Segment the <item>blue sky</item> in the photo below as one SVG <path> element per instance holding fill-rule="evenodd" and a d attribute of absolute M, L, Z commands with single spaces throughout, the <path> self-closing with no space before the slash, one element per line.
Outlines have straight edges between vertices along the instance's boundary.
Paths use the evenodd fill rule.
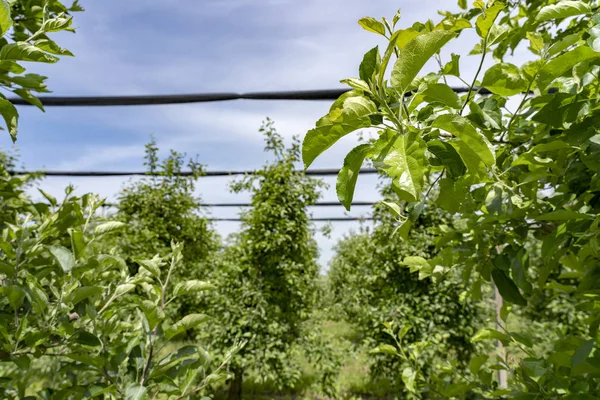
<path fill-rule="evenodd" d="M 436 18 L 440 2 L 408 0 L 401 1 L 327 0 L 81 0 L 86 11 L 75 15 L 76 34 L 60 33 L 55 36 L 56 41 L 73 52 L 76 58 L 64 58 L 56 65 L 29 65 L 29 71 L 49 76 L 48 85 L 55 95 L 112 95 L 324 89 L 341 87 L 339 79 L 355 76 L 363 54 L 381 41 L 374 34 L 361 30 L 356 21 L 365 16 L 392 18 L 399 6 L 403 15 L 400 25 L 406 27 L 417 21 Z M 145 143 L 153 133 L 163 153 L 173 149 L 195 155 L 211 170 L 255 169 L 267 160 L 258 128 L 267 116 L 273 119 L 279 132 L 287 138 L 305 133 L 328 110 L 329 102 L 265 101 L 234 101 L 202 104 L 138 107 L 74 108 L 47 108 L 45 113 L 30 107 L 20 107 L 21 119 L 17 144 L 23 164 L 29 169 L 68 170 L 141 170 Z M 127 178 L 48 178 L 40 183 L 44 189 L 58 195 L 69 182 L 77 186 L 79 193 L 95 192 L 112 200 Z M 237 202 L 247 200 L 247 196 L 228 193 L 228 178 L 204 178 L 199 184 L 198 192 L 206 202 Z M 339 168 L 346 153 L 356 142 L 356 135 L 349 135 L 318 160 L 312 168 Z M 331 256 L 331 245 L 347 231 L 359 225 L 353 222 L 335 223 L 332 238 L 319 237 L 324 267 Z M 359 180 L 355 200 L 377 200 L 376 179 L 364 175 Z M 473 33 L 467 33 L 449 46 L 449 51 L 467 54 L 474 42 L 470 40 L 469 49 L 461 46 Z M 314 216 L 344 216 L 344 209 L 340 207 L 314 208 Z M 225 235 L 238 229 L 238 223 L 215 223 L 218 231 Z M 235 217 L 237 209 L 212 209 L 212 216 Z M 471 77 L 477 64 L 466 59 L 461 66 L 464 75 Z M 335 180 L 332 176 L 329 189 L 323 193 L 323 200 L 335 200 Z M 7 134 L 0 136 L 0 148 L 11 148 L 10 142 Z M 370 209 L 357 207 L 350 215 L 367 215 Z M 455 1 L 444 5 L 455 10 Z M 518 51 L 517 58 L 526 57 Z"/>

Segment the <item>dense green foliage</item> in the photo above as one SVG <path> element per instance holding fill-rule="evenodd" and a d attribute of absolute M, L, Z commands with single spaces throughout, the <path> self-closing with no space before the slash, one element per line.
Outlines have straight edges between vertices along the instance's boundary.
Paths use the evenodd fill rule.
<path fill-rule="evenodd" d="M 500 312 L 499 331 L 487 327 L 476 334 L 472 341 L 496 339 L 505 345 L 511 356 L 494 355 L 486 364 L 487 354 L 482 354 L 470 370 L 479 378 L 462 377 L 457 386 L 432 388 L 444 396 L 464 396 L 473 391 L 490 398 L 504 394 L 514 398 L 593 398 L 600 390 L 600 352 L 598 348 L 600 269 L 598 249 L 600 145 L 597 122 L 600 115 L 598 77 L 600 57 L 598 35 L 600 20 L 597 1 L 567 1 L 537 0 L 508 2 L 476 1 L 470 9 L 465 1 L 458 1 L 464 11 L 457 13 L 442 12 L 443 21 L 419 23 L 402 30 L 395 30 L 399 15 L 390 23 L 369 18 L 359 21 L 364 28 L 389 38 L 389 45 L 382 56 L 377 47 L 368 52 L 360 66 L 360 79 L 345 80 L 353 89 L 334 103 L 329 114 L 317 122 L 317 127 L 307 133 L 303 143 L 303 158 L 306 166 L 343 136 L 360 128 L 377 127 L 380 133 L 374 142 L 360 145 L 348 154 L 338 178 L 337 190 L 341 202 L 349 208 L 360 166 L 366 158 L 391 179 L 400 202 L 390 205 L 401 222 L 395 241 L 408 236 L 433 186 L 438 187 L 437 205 L 456 216 L 439 242 L 439 257 L 411 263 L 411 269 L 431 271 L 459 268 L 471 299 L 481 299 L 483 285 L 494 283 L 506 304 Z M 559 332 L 548 353 L 530 336 L 530 329 L 515 330 L 510 327 L 511 310 L 523 307 L 542 289 L 571 294 L 579 311 L 585 312 L 583 329 Z M 439 53 L 447 43 L 472 28 L 479 38 L 469 54 L 478 56 L 481 62 L 466 94 L 459 96 L 451 90 L 446 81 L 460 79 L 460 55 L 453 55 L 446 64 Z M 415 369 L 404 370 L 408 389 L 416 394 L 437 384 Z M 519 66 L 507 62 L 508 54 L 520 45 L 528 47 L 534 60 Z M 531 241 L 542 244 L 539 264 L 530 269 L 530 255 L 526 246 Z M 421 78 L 417 75 L 430 59 L 437 59 L 440 69 Z M 491 378 L 493 370 L 508 370 L 508 384 Z M 493 66 L 483 69 L 485 57 L 494 57 Z M 384 79 L 391 65 L 391 80 Z M 515 98 L 515 107 L 504 107 Z M 399 351 L 401 359 L 412 358 Z"/>
<path fill-rule="evenodd" d="M 243 376 L 253 370 L 260 379 L 275 381 L 278 387 L 294 386 L 300 377 L 297 367 L 291 358 L 292 346 L 304 337 L 304 322 L 309 318 L 317 293 L 318 266 L 316 262 L 317 246 L 313 239 L 307 207 L 316 202 L 319 196 L 320 182 L 294 171 L 295 164 L 299 161 L 300 153 L 299 142 L 295 141 L 290 148 L 286 149 L 281 136 L 277 134 L 271 121 L 267 121 L 260 130 L 266 137 L 266 150 L 274 154 L 275 160 L 254 174 L 234 183 L 232 187 L 234 192 L 248 191 L 252 194 L 251 209 L 242 214 L 242 225 L 240 231 L 235 235 L 212 279 L 218 288 L 214 303 L 210 308 L 219 319 L 211 338 L 218 348 L 227 349 L 239 340 L 247 340 L 246 346 L 232 359 L 231 367 L 235 376 L 230 388 L 230 398 L 241 398 Z"/>
<path fill-rule="evenodd" d="M 175 271 L 173 278 L 177 281 L 189 279 L 202 279 L 206 277 L 211 267 L 212 253 L 219 249 L 218 239 L 212 230 L 207 219 L 201 215 L 201 201 L 195 194 L 195 182 L 203 173 L 202 166 L 192 158 L 185 162 L 185 155 L 173 151 L 161 162 L 158 156 L 158 148 L 152 140 L 146 147 L 145 162 L 148 176 L 130 183 L 124 187 L 118 195 L 118 210 L 114 218 L 123 223 L 124 227 L 115 238 L 114 242 L 130 259 L 143 258 L 151 258 L 156 254 L 167 254 L 173 241 L 186 244 L 182 251 L 183 259 L 182 266 Z M 182 317 L 200 306 L 200 299 L 192 295 L 174 302 L 171 306 Z M 182 176 L 184 165 L 188 168 L 189 176 Z"/>
<path fill-rule="evenodd" d="M 387 346 L 394 345 L 394 340 L 386 332 L 388 325 L 395 333 L 404 332 L 402 341 L 419 351 L 418 365 L 428 379 L 439 375 L 441 369 L 451 365 L 466 372 L 474 347 L 470 340 L 481 323 L 481 311 L 467 299 L 461 301 L 461 293 L 464 289 L 454 271 L 447 271 L 442 279 L 434 279 L 422 269 L 418 275 L 407 268 L 405 263 L 434 258 L 436 254 L 436 235 L 447 218 L 437 210 L 425 210 L 418 219 L 406 240 L 390 240 L 395 229 L 392 212 L 378 204 L 374 212 L 377 225 L 372 229 L 362 229 L 359 233 L 348 236 L 339 243 L 328 274 L 334 303 L 342 308 L 345 319 L 356 324 L 365 339 L 366 345 L 376 351 L 371 369 L 374 378 L 391 380 L 397 392 L 401 393 L 404 386 L 400 372 L 411 365 L 405 360 L 399 360 L 387 351 Z"/>
<path fill-rule="evenodd" d="M 18 63 L 25 62 L 57 63 L 59 56 L 73 56 L 71 52 L 57 45 L 48 35 L 53 32 L 66 31 L 73 31 L 71 12 L 84 11 L 76 0 L 70 7 L 66 7 L 60 0 L 0 0 L 0 87 L 12 92 L 32 104 L 43 110 L 42 102 L 32 93 L 40 93 L 49 92 L 45 83 L 46 77 L 35 74 L 23 74 L 27 69 Z M 0 112 L 5 122 L 13 142 L 17 140 L 18 112 L 14 106 L 5 96 L 0 95 Z"/>
<path fill-rule="evenodd" d="M 193 343 L 185 346 L 172 340 L 206 320 L 206 315 L 196 313 L 174 320 L 165 315 L 166 304 L 175 298 L 211 288 L 207 283 L 194 280 L 170 282 L 173 271 L 181 267 L 182 246 L 173 244 L 171 255 L 138 261 L 137 266 L 129 265 L 117 252 L 101 253 L 99 242 L 124 225 L 115 221 L 98 221 L 93 217 L 102 203 L 93 195 L 71 196 L 72 188 L 67 188 L 65 197 L 60 204 L 50 195 L 43 193 L 49 204 L 31 201 L 22 191 L 29 177 L 10 177 L 3 163 L 0 167 L 0 204 L 3 211 L 0 238 L 0 362 L 0 395 L 4 398 L 48 398 L 77 399 L 94 397 L 138 399 L 160 395 L 164 398 L 180 398 L 202 391 L 208 384 L 225 377 L 216 370 L 212 374 L 207 368 L 211 365 L 207 352 Z M 175 346 L 166 354 L 162 349 L 171 342 Z"/>

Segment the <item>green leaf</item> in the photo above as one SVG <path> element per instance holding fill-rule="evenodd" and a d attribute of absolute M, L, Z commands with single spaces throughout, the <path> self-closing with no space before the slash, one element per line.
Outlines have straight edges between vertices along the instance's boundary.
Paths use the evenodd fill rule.
<path fill-rule="evenodd" d="M 505 4 L 497 0 L 492 6 L 484 10 L 484 13 L 480 14 L 476 21 L 476 31 L 479 36 L 485 39 L 494 23 L 495 20 L 500 12 L 505 8 Z"/>
<path fill-rule="evenodd" d="M 459 154 L 451 144 L 438 140 L 434 140 L 427 142 L 427 149 L 438 158 L 440 162 L 446 169 L 450 176 L 455 179 L 465 174 L 467 169 Z"/>
<path fill-rule="evenodd" d="M 374 166 L 379 170 L 383 171 L 392 178 L 393 186 L 400 198 L 412 202 L 418 199 L 423 188 L 425 171 L 428 163 L 425 153 L 426 147 L 425 143 L 418 133 L 411 132 L 404 136 L 389 130 L 384 131 L 374 145 Z"/>
<path fill-rule="evenodd" d="M 502 270 L 496 268 L 492 270 L 492 277 L 495 284 L 503 299 L 508 302 L 523 306 L 527 305 L 527 301 L 525 299 L 521 294 L 517 286 L 507 274 Z"/>
<path fill-rule="evenodd" d="M 446 84 L 438 83 L 428 85 L 426 89 L 421 93 L 424 97 L 425 101 L 430 103 L 434 102 L 438 102 L 448 106 L 456 109 L 460 109 L 462 105 L 456 92 Z"/>
<path fill-rule="evenodd" d="M 443 68 L 442 69 L 442 73 L 445 75 L 460 76 L 460 64 L 459 66 L 460 55 L 459 55 L 452 53 L 451 56 L 451 61 L 445 64 Z"/>
<path fill-rule="evenodd" d="M 65 13 L 60 13 L 54 18 L 46 20 L 42 26 L 42 30 L 47 33 L 56 32 L 67 29 L 72 23 L 72 16 L 65 16 Z"/>
<path fill-rule="evenodd" d="M 574 368 L 585 362 L 593 350 L 594 348 L 594 340 L 588 340 L 581 345 L 575 352 L 572 357 L 571 362 L 572 368 Z"/>
<path fill-rule="evenodd" d="M 472 374 L 475 375 L 477 374 L 483 365 L 487 361 L 488 357 L 487 355 L 483 354 L 476 356 L 472 358 L 469 365 L 469 369 Z"/>
<path fill-rule="evenodd" d="M 133 384 L 126 389 L 125 395 L 125 399 L 128 400 L 142 400 L 144 399 L 146 394 L 147 388 L 136 384 Z"/>
<path fill-rule="evenodd" d="M 116 221 L 111 221 L 99 225 L 95 227 L 94 231 L 94 235 L 101 235 L 113 232 L 118 230 L 126 226 L 126 224 L 122 222 Z"/>
<path fill-rule="evenodd" d="M 7 298 L 10 305 L 13 309 L 18 309 L 23 303 L 26 294 L 25 290 L 21 287 L 16 285 L 8 285 L 0 288 L 0 293 L 3 293 Z"/>
<path fill-rule="evenodd" d="M 378 46 L 376 46 L 365 54 L 359 68 L 359 76 L 363 81 L 367 82 L 371 82 L 374 80 L 374 76 L 379 73 L 381 65 L 381 59 Z"/>
<path fill-rule="evenodd" d="M 175 287 L 174 291 L 174 295 L 176 296 L 195 293 L 208 290 L 213 290 L 217 288 L 210 283 L 198 280 L 189 280 L 187 281 L 179 282 Z"/>
<path fill-rule="evenodd" d="M 382 344 L 371 350 L 370 353 L 375 354 L 386 354 L 399 356 L 397 349 L 394 346 L 387 344 Z"/>
<path fill-rule="evenodd" d="M 54 41 L 47 39 L 40 39 L 35 42 L 34 45 L 42 50 L 52 54 L 66 56 L 73 56 L 73 53 L 66 49 L 59 47 Z"/>
<path fill-rule="evenodd" d="M 207 316 L 202 314 L 191 314 L 184 317 L 179 321 L 173 325 L 169 326 L 165 332 L 165 337 L 168 341 L 175 336 L 187 330 L 195 327 L 199 325 L 207 320 Z"/>
<path fill-rule="evenodd" d="M 163 310 L 150 300 L 139 300 L 138 298 L 137 303 L 138 305 L 146 317 L 150 330 L 154 329 L 157 325 L 165 319 L 165 314 Z"/>
<path fill-rule="evenodd" d="M 315 128 L 310 130 L 306 135 L 303 142 L 302 150 L 303 160 L 307 169 L 317 157 L 344 136 L 356 130 L 368 127 L 372 124 L 369 116 L 377 113 L 377 106 L 370 100 L 363 96 L 360 92 L 351 91 L 342 95 L 332 106 L 329 113 L 318 121 Z"/>
<path fill-rule="evenodd" d="M 96 347 L 101 346 L 102 344 L 98 338 L 98 337 L 91 333 L 86 331 L 82 331 L 75 335 L 74 339 L 77 343 L 82 344 L 87 346 Z"/>
<path fill-rule="evenodd" d="M 594 217 L 590 215 L 568 210 L 558 210 L 532 217 L 534 219 L 540 221 L 564 221 L 586 219 L 593 219 Z"/>
<path fill-rule="evenodd" d="M 528 84 L 522 76 L 518 67 L 509 63 L 497 63 L 487 70 L 482 81 L 481 85 L 489 90 L 493 93 L 503 96 L 510 96 L 522 93 L 527 90 Z"/>
<path fill-rule="evenodd" d="M 509 337 L 505 334 L 496 330 L 488 328 L 483 328 L 476 333 L 471 340 L 472 342 L 476 342 L 480 341 L 493 339 L 502 341 L 503 342 L 509 342 Z"/>
<path fill-rule="evenodd" d="M 386 201 L 382 201 L 382 204 L 386 205 L 392 212 L 396 217 L 401 217 L 402 215 L 402 210 L 399 204 L 391 202 Z"/>
<path fill-rule="evenodd" d="M 113 294 L 113 299 L 115 299 L 131 291 L 135 288 L 134 284 L 127 283 L 125 284 L 118 285 Z"/>
<path fill-rule="evenodd" d="M 136 260 L 139 265 L 151 273 L 154 277 L 159 278 L 161 274 L 161 270 L 160 269 L 164 264 L 164 263 L 161 258 L 157 255 L 152 259 L 150 260 Z"/>
<path fill-rule="evenodd" d="M 69 233 L 71 237 L 71 242 L 74 255 L 77 260 L 81 258 L 85 251 L 86 245 L 83 233 L 80 229 L 69 229 Z"/>
<path fill-rule="evenodd" d="M 354 194 L 357 179 L 365 158 L 372 152 L 372 146 L 368 144 L 362 144 L 351 150 L 344 159 L 344 164 L 337 177 L 336 190 L 338 198 L 342 205 L 348 210 L 350 210 Z"/>
<path fill-rule="evenodd" d="M 15 272 L 15 267 L 10 263 L 4 260 L 0 259 L 0 274 L 4 274 L 11 278 L 13 277 L 16 271 Z"/>
<path fill-rule="evenodd" d="M 53 56 L 34 46 L 24 42 L 17 42 L 4 45 L 0 50 L 0 60 L 29 61 L 34 62 L 55 63 L 59 60 L 57 57 Z"/>
<path fill-rule="evenodd" d="M 418 36 L 419 36 L 423 33 L 417 30 L 410 28 L 404 30 L 400 30 L 396 32 L 395 44 L 397 48 L 401 50 L 404 49 L 409 42 Z"/>
<path fill-rule="evenodd" d="M 551 45 L 548 49 L 548 55 L 551 56 L 555 55 L 561 52 L 579 41 L 579 34 L 572 34 L 566 36 L 560 40 Z"/>
<path fill-rule="evenodd" d="M 459 141 L 453 140 L 450 142 L 456 150 L 469 170 L 473 173 L 481 176 L 485 174 L 485 167 L 480 166 L 480 162 L 488 166 L 494 165 L 495 161 L 495 153 L 491 144 L 484 135 L 479 133 L 467 119 L 461 116 L 454 114 L 447 114 L 439 116 L 433 123 L 432 126 L 446 131 L 457 137 Z"/>
<path fill-rule="evenodd" d="M 68 273 L 72 270 L 75 265 L 75 261 L 72 253 L 66 248 L 62 246 L 54 245 L 56 246 L 47 246 L 48 250 L 54 257 L 59 264 L 62 269 L 64 273 Z"/>
<path fill-rule="evenodd" d="M 534 53 L 539 54 L 544 50 L 545 44 L 543 37 L 540 33 L 534 32 L 528 32 L 527 31 L 526 36 L 529 40 L 530 44 L 530 48 Z"/>
<path fill-rule="evenodd" d="M 539 89 L 544 90 L 552 81 L 573 68 L 577 64 L 584 61 L 600 58 L 600 52 L 596 52 L 589 47 L 584 45 L 582 45 L 571 50 L 553 59 L 543 66 L 538 74 L 537 83 Z"/>
<path fill-rule="evenodd" d="M 13 21 L 12 23 L 10 4 L 5 0 L 0 0 L 0 36 L 4 36 L 8 30 L 12 27 Z"/>
<path fill-rule="evenodd" d="M 456 36 L 456 32 L 446 31 L 432 31 L 418 36 L 408 42 L 402 51 L 392 70 L 391 81 L 393 88 L 401 94 L 406 92 L 419 72 L 431 57 L 435 54 L 450 40 Z"/>
<path fill-rule="evenodd" d="M 461 9 L 467 9 L 467 0 L 458 0 L 458 4 Z"/>
<path fill-rule="evenodd" d="M 27 70 L 23 67 L 14 61 L 6 60 L 2 61 L 0 61 L 0 70 L 2 71 L 11 72 L 15 74 L 21 74 Z"/>
<path fill-rule="evenodd" d="M 360 79 L 352 78 L 348 78 L 340 81 L 340 83 L 345 84 L 346 84 L 352 88 L 358 90 L 368 92 L 370 92 L 370 88 L 368 84 L 364 81 Z"/>
<path fill-rule="evenodd" d="M 17 135 L 18 119 L 19 115 L 16 109 L 12 103 L 8 100 L 0 97 L 0 111 L 9 131 L 12 141 L 15 142 Z"/>
<path fill-rule="evenodd" d="M 386 34 L 386 30 L 384 24 L 371 17 L 364 17 L 366 18 L 361 18 L 358 22 L 361 27 L 366 30 L 372 32 L 377 33 L 381 35 L 385 35 Z"/>
<path fill-rule="evenodd" d="M 105 291 L 102 287 L 94 286 L 82 286 L 75 289 L 70 293 L 67 301 L 72 303 L 74 305 L 90 297 L 101 294 Z"/>
<path fill-rule="evenodd" d="M 557 3 L 545 6 L 540 9 L 535 20 L 537 22 L 541 22 L 553 19 L 560 19 L 592 12 L 590 6 L 586 3 L 582 1 L 575 1 L 563 0 Z"/>
<path fill-rule="evenodd" d="M 416 385 L 417 371 L 416 371 L 409 367 L 407 367 L 403 370 L 402 375 L 402 380 L 408 391 L 412 393 L 416 393 Z"/>
<path fill-rule="evenodd" d="M 18 89 L 13 90 L 14 93 L 31 104 L 37 107 L 42 111 L 45 111 L 43 105 L 43 104 L 40 99 L 35 96 L 31 94 L 30 90 L 20 88 Z"/>

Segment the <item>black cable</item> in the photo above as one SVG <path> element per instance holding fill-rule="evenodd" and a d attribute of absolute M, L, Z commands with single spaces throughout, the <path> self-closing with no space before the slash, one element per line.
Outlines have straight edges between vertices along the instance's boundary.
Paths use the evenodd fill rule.
<path fill-rule="evenodd" d="M 252 205 L 248 203 L 201 203 L 200 206 L 203 207 L 213 207 L 217 208 L 222 207 L 251 207 Z M 333 202 L 318 202 L 310 206 L 312 207 L 335 207 L 342 206 L 341 203 L 335 201 Z M 352 206 L 372 206 L 376 204 L 375 202 L 363 201 L 356 201 L 352 203 Z M 101 207 L 112 208 L 118 208 L 118 205 L 113 203 L 104 203 Z"/>
<path fill-rule="evenodd" d="M 164 176 L 159 173 L 139 172 L 107 171 L 22 171 L 8 171 L 9 174 L 14 176 L 21 175 L 36 174 L 51 177 L 104 177 L 127 176 Z M 207 171 L 198 177 L 213 177 L 243 175 L 252 175 L 257 172 L 253 170 L 247 171 Z M 337 175 L 340 169 L 315 169 L 306 171 L 298 170 L 294 171 L 297 173 L 303 173 L 308 176 L 324 176 Z M 377 173 L 377 169 L 368 168 L 359 170 L 361 174 L 370 174 Z M 192 176 L 192 172 L 188 171 L 183 171 L 172 175 L 176 176 Z"/>
<path fill-rule="evenodd" d="M 352 89 L 345 88 L 335 89 L 292 91 L 268 92 L 230 93 L 179 94 L 173 95 L 143 95 L 121 96 L 40 96 L 39 99 L 44 106 L 126 106 L 159 105 L 228 101 L 244 99 L 249 100 L 300 100 L 304 101 L 325 100 L 335 100 L 344 93 Z M 13 104 L 29 106 L 30 103 L 21 98 L 8 98 Z M 466 87 L 455 87 L 451 89 L 457 93 L 464 93 L 470 90 Z M 480 89 L 478 94 L 491 94 L 487 89 Z M 408 92 L 407 97 L 412 93 Z"/>

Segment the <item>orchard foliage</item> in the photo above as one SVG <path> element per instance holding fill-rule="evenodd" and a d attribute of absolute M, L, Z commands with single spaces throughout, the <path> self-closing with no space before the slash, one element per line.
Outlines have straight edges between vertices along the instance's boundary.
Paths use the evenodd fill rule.
<path fill-rule="evenodd" d="M 73 196 L 71 187 L 67 188 L 65 198 L 60 201 L 42 191 L 47 203 L 31 201 L 23 192 L 30 177 L 10 177 L 3 163 L 0 167 L 0 205 L 3 213 L 0 232 L 0 397 L 5 398 L 81 399 L 101 396 L 108 399 L 183 398 L 203 392 L 208 385 L 227 377 L 222 373 L 224 364 L 210 371 L 212 364 L 207 351 L 195 344 L 184 345 L 178 340 L 185 331 L 195 327 L 207 320 L 206 315 L 198 312 L 174 320 L 165 313 L 167 304 L 172 300 L 212 288 L 207 283 L 194 280 L 174 282 L 171 278 L 182 263 L 182 245 L 173 244 L 169 252 L 130 264 L 117 252 L 101 252 L 99 242 L 123 227 L 123 223 L 116 221 L 99 221 L 94 217 L 102 202 L 92 195 Z"/>
<path fill-rule="evenodd" d="M 60 56 L 74 56 L 69 50 L 62 48 L 50 38 L 50 34 L 55 32 L 64 31 L 74 32 L 71 13 L 83 10 L 78 0 L 74 1 L 69 8 L 57 0 L 0 0 L 0 87 L 15 94 L 43 111 L 43 104 L 34 93 L 44 93 L 49 92 L 45 83 L 46 77 L 37 74 L 25 73 L 26 69 L 21 63 L 28 62 L 54 63 L 58 62 Z M 16 141 L 19 114 L 14 106 L 4 95 L 0 95 L 0 112 L 5 122 L 12 140 Z"/>
<path fill-rule="evenodd" d="M 466 373 L 468 364 L 474 351 L 474 345 L 470 340 L 482 323 L 482 310 L 470 301 L 461 299 L 461 293 L 464 289 L 455 271 L 427 271 L 422 267 L 419 273 L 413 273 L 411 269 L 436 256 L 436 237 L 441 225 L 447 224 L 447 216 L 435 209 L 428 209 L 418 218 L 406 241 L 390 240 L 394 229 L 392 213 L 385 206 L 377 205 L 375 211 L 376 226 L 372 229 L 363 228 L 360 232 L 349 236 L 339 242 L 328 273 L 333 302 L 341 307 L 345 319 L 357 325 L 367 344 L 378 355 L 373 357 L 370 368 L 373 378 L 390 380 L 399 394 L 410 383 L 405 377 L 414 375 L 418 369 L 428 379 L 439 379 L 449 365 Z M 398 359 L 394 354 L 395 341 L 387 332 L 399 334 L 402 342 L 419 356 L 415 359 Z"/>
<path fill-rule="evenodd" d="M 295 140 L 290 148 L 285 148 L 282 138 L 275 130 L 272 121 L 268 120 L 261 129 L 266 141 L 265 150 L 273 154 L 275 160 L 254 174 L 234 183 L 232 187 L 234 192 L 248 191 L 252 194 L 251 209 L 242 214 L 242 228 L 233 238 L 224 255 L 222 262 L 215 271 L 214 281 L 218 288 L 215 303 L 210 308 L 219 322 L 212 333 L 212 339 L 218 348 L 227 349 L 240 340 L 247 341 L 245 347 L 232 358 L 231 369 L 235 376 L 230 386 L 230 398 L 240 398 L 243 377 L 253 370 L 261 380 L 274 382 L 281 388 L 293 386 L 300 378 L 298 366 L 293 364 L 291 356 L 294 344 L 303 339 L 305 334 L 303 325 L 309 317 L 316 297 L 318 280 L 317 247 L 313 238 L 307 207 L 317 202 L 321 182 L 293 170 L 300 157 L 300 143 Z"/>
<path fill-rule="evenodd" d="M 337 190 L 340 201 L 349 209 L 358 173 L 366 158 L 391 179 L 399 201 L 390 205 L 398 215 L 398 231 L 393 240 L 401 241 L 415 224 L 434 186 L 439 193 L 434 202 L 455 217 L 438 243 L 440 251 L 437 257 L 412 265 L 417 270 L 451 269 L 460 271 L 471 298 L 480 299 L 483 286 L 494 283 L 505 301 L 500 330 L 486 328 L 474 336 L 473 341 L 497 339 L 506 345 L 510 357 L 477 358 L 471 370 L 479 379 L 464 379 L 454 395 L 475 391 L 486 397 L 506 395 L 512 398 L 591 398 L 600 391 L 600 355 L 598 329 L 600 322 L 600 268 L 598 251 L 600 198 L 600 111 L 598 77 L 600 69 L 600 18 L 597 1 L 569 0 L 475 1 L 470 8 L 461 0 L 462 12 L 441 12 L 441 21 L 426 21 L 398 30 L 399 14 L 390 22 L 366 18 L 359 21 L 365 29 L 387 37 L 389 44 L 383 51 L 376 47 L 366 53 L 359 69 L 359 77 L 343 80 L 353 89 L 340 97 L 303 140 L 303 157 L 306 167 L 343 136 L 362 128 L 377 128 L 377 140 L 356 147 L 348 154 L 338 178 Z M 527 305 L 536 287 L 574 296 L 585 315 L 583 331 L 564 334 L 553 343 L 551 353 L 543 353 L 526 331 L 509 330 L 510 311 Z M 460 72 L 467 54 L 442 55 L 447 45 L 468 31 L 478 39 L 468 47 L 478 66 L 475 76 L 465 79 Z M 520 65 L 511 64 L 510 54 L 518 48 L 528 47 L 532 60 Z M 541 244 L 541 257 L 533 269 L 525 243 L 531 240 Z M 488 371 L 500 369 L 509 371 L 508 388 L 501 388 Z M 410 375 L 413 393 L 431 383 L 422 374 Z M 470 90 L 464 95 L 457 95 L 446 82 L 466 83 Z M 431 60 L 438 62 L 439 70 L 422 76 L 420 71 Z M 490 68 L 484 69 L 486 59 L 494 60 Z"/>
<path fill-rule="evenodd" d="M 149 175 L 139 180 L 131 182 L 125 186 L 117 196 L 118 208 L 115 218 L 125 226 L 114 236 L 114 240 L 106 243 L 115 244 L 131 259 L 142 258 L 152 258 L 156 253 L 163 254 L 169 253 L 172 241 L 186 244 L 182 250 L 183 263 L 174 273 L 173 278 L 177 280 L 186 279 L 204 279 L 211 268 L 212 254 L 218 250 L 220 244 L 207 219 L 201 215 L 201 199 L 195 195 L 195 182 L 203 173 L 203 166 L 195 159 L 186 160 L 184 154 L 173 151 L 164 159 L 160 161 L 157 143 L 153 140 L 146 145 L 145 164 Z M 199 299 L 192 295 L 173 302 L 181 317 L 199 307 Z M 181 175 L 185 166 L 190 173 L 189 177 Z"/>

